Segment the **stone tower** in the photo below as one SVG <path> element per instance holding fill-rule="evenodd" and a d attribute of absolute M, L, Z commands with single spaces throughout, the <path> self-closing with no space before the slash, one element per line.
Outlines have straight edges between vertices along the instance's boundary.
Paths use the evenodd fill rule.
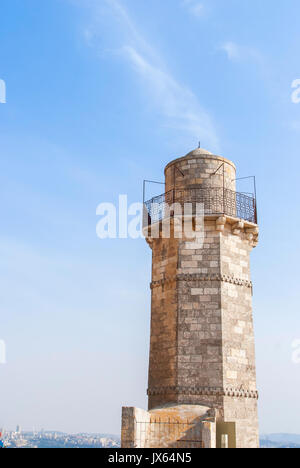
<path fill-rule="evenodd" d="M 230 446 L 240 448 L 255 448 L 259 447 L 254 336 L 252 313 L 252 286 L 250 274 L 250 252 L 258 243 L 258 232 L 255 198 L 236 192 L 236 167 L 231 161 L 202 149 L 198 149 L 185 156 L 169 163 L 165 170 L 166 187 L 164 195 L 146 203 L 148 219 L 144 232 L 152 251 L 152 303 L 148 397 L 149 401 L 148 413 L 132 408 L 123 408 L 122 447 L 140 446 L 149 447 L 191 447 L 191 443 L 201 447 Z M 183 206 L 189 202 L 189 227 L 183 230 L 184 218 L 173 206 Z M 203 215 L 201 224 L 196 223 L 197 207 L 201 206 Z M 153 435 L 158 425 L 165 424 L 163 436 Z M 170 227 L 169 236 L 165 235 L 163 225 L 168 219 Z M 177 433 L 172 430 L 176 421 Z M 140 432 L 144 423 L 144 432 Z"/>

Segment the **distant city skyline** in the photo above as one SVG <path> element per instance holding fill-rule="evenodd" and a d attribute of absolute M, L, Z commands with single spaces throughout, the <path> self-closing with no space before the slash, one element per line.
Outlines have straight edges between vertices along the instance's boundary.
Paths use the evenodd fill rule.
<path fill-rule="evenodd" d="M 18 434 L 15 432 L 6 432 L 1 439 L 3 441 L 6 448 L 76 448 L 118 448 L 120 445 L 120 436 L 111 434 L 92 434 L 86 433 L 70 434 L 57 431 L 51 431 L 37 432 L 33 433 L 29 431 Z M 276 434 L 261 434 L 260 438 L 261 448 L 300 448 L 300 435 L 294 434 L 289 434 L 280 433 Z"/>
<path fill-rule="evenodd" d="M 118 448 L 120 445 L 120 440 L 118 436 L 106 434 L 90 434 L 84 433 L 74 434 L 70 434 L 52 431 L 48 431 L 44 433 L 39 432 L 24 432 L 20 433 L 14 432 L 9 432 L 5 433 L 2 439 L 5 448 Z"/>

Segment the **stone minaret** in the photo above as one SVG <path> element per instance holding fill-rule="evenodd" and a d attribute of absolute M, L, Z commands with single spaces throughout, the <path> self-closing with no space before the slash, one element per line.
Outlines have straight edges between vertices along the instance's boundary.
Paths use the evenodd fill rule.
<path fill-rule="evenodd" d="M 203 225 L 198 227 L 194 240 L 186 236 L 179 238 L 173 232 L 181 221 L 171 216 L 171 235 L 165 239 L 162 233 L 160 217 L 154 220 L 153 205 L 148 205 L 149 221 L 160 225 L 159 235 L 153 236 L 150 229 L 146 229 L 147 240 L 152 250 L 152 296 L 149 383 L 148 390 L 150 415 L 164 408 L 189 408 L 191 414 L 201 407 L 213 410 L 217 431 L 224 433 L 224 422 L 233 424 L 235 441 L 231 444 L 239 448 L 255 448 L 259 446 L 254 336 L 252 313 L 252 286 L 250 274 L 250 251 L 257 245 L 258 235 L 255 199 L 236 192 L 236 167 L 231 161 L 198 148 L 186 156 L 169 163 L 165 169 L 166 185 L 165 202 L 193 202 L 193 218 L 195 214 L 195 202 L 203 204 L 205 215 Z M 126 409 L 123 409 L 123 429 L 128 423 Z M 123 432 L 123 443 L 127 437 Z"/>

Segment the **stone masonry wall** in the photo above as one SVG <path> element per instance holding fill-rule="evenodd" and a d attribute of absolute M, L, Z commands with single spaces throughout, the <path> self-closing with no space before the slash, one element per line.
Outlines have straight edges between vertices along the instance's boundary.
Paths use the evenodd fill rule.
<path fill-rule="evenodd" d="M 252 286 L 250 274 L 250 254 L 251 248 L 245 234 L 234 236 L 227 226 L 221 237 L 221 272 L 231 278 L 240 278 L 245 284 L 222 283 L 222 322 L 224 374 L 224 388 L 228 391 L 232 390 L 236 395 L 240 390 L 245 397 L 224 397 L 224 420 L 237 423 L 237 447 L 258 447 L 257 389 L 256 384 L 255 349 L 252 310 Z"/>
<path fill-rule="evenodd" d="M 149 388 L 154 388 L 158 386 L 167 387 L 174 387 L 176 383 L 177 349 L 177 297 L 176 276 L 178 256 L 178 240 L 173 238 L 171 239 L 161 239 L 155 239 L 152 245 L 153 258 L 152 283 L 151 337 L 150 344 L 149 381 Z M 171 403 L 176 401 L 176 397 L 171 394 L 167 397 L 158 395 L 149 395 L 149 409 L 160 406 L 160 404 Z M 169 277 L 171 281 L 164 281 Z"/>
<path fill-rule="evenodd" d="M 196 239 L 153 239 L 152 321 L 149 378 L 149 409 L 170 403 L 206 405 L 219 410 L 219 418 L 225 421 L 237 423 L 238 446 L 257 445 L 258 436 L 256 380 L 254 338 L 252 315 L 252 284 L 250 278 L 249 254 L 252 248 L 246 233 L 233 234 L 233 229 L 230 224 L 226 224 L 223 231 L 217 229 L 216 219 L 205 218 L 204 231 L 196 233 Z"/>
<path fill-rule="evenodd" d="M 180 280 L 178 284 L 178 386 L 184 388 L 188 396 L 189 388 L 195 387 L 203 389 L 222 388 L 223 377 L 222 358 L 222 325 L 221 302 L 221 284 L 218 278 L 220 270 L 220 233 L 216 231 L 214 221 L 205 223 L 205 237 L 198 242 L 182 242 L 179 249 L 178 274 Z M 202 402 L 203 395 L 192 395 L 194 401 Z"/>
<path fill-rule="evenodd" d="M 235 190 L 236 169 L 234 164 L 230 161 L 222 157 L 213 155 L 208 153 L 204 155 L 201 151 L 198 155 L 196 150 L 189 156 L 175 160 L 168 164 L 165 170 L 166 182 L 166 192 L 174 188 L 201 187 L 223 187 L 223 169 L 222 165 L 224 162 L 224 168 L 225 188 Z"/>
<path fill-rule="evenodd" d="M 237 438 L 236 445 L 237 448 L 259 448 L 259 433 L 258 418 L 257 399 L 241 397 L 236 397 L 225 397 L 223 402 L 224 408 L 224 420 L 227 422 L 236 422 L 236 434 Z"/>

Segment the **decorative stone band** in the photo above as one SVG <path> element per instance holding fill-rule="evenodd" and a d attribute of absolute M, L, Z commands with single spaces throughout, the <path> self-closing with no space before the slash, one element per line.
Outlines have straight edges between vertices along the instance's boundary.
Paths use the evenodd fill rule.
<path fill-rule="evenodd" d="M 148 396 L 165 395 L 169 394 L 184 395 L 197 396 L 201 396 L 238 397 L 254 399 L 258 399 L 259 397 L 258 391 L 246 390 L 242 388 L 238 389 L 229 387 L 225 388 L 217 387 L 203 387 L 193 386 L 189 387 L 179 386 L 165 386 L 160 387 L 154 387 L 147 390 Z"/>
<path fill-rule="evenodd" d="M 203 281 L 201 282 L 210 281 L 215 281 L 224 282 L 246 287 L 252 289 L 253 285 L 251 281 L 233 277 L 226 275 L 216 275 L 194 274 L 179 274 L 179 275 L 165 278 L 161 280 L 157 281 L 153 281 L 150 285 L 151 289 L 165 285 L 170 284 L 176 281 L 198 281 L 196 282 Z"/>

